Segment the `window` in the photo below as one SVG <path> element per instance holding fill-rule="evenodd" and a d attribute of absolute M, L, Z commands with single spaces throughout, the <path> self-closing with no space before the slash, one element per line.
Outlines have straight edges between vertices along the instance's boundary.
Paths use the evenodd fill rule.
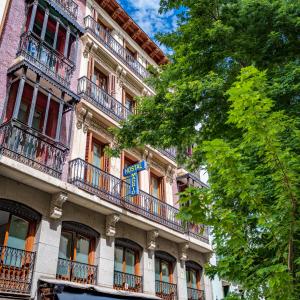
<path fill-rule="evenodd" d="M 150 176 L 150 194 L 155 197 L 161 200 L 165 199 L 164 198 L 163 183 L 163 177 L 159 177 L 154 174 L 151 171 Z"/>
<path fill-rule="evenodd" d="M 136 105 L 136 104 L 132 96 L 126 92 L 125 91 L 125 96 L 124 103 L 125 107 L 132 113 L 134 113 Z"/>
<path fill-rule="evenodd" d="M 114 276 L 114 288 L 118 289 L 134 291 L 135 292 L 141 292 L 142 284 L 142 278 L 140 275 L 140 259 L 139 255 L 141 248 L 135 243 L 129 240 L 123 239 L 116 239 L 115 253 Z"/>
<path fill-rule="evenodd" d="M 107 92 L 108 92 L 108 77 L 103 73 L 99 70 L 98 69 L 94 69 L 94 72 L 92 80 L 95 84 Z"/>
<path fill-rule="evenodd" d="M 96 268 L 93 264 L 95 259 L 95 250 L 96 238 L 98 235 L 94 230 L 84 225 L 73 222 L 63 222 L 59 248 L 59 257 L 57 269 L 57 278 L 60 279 L 74 281 L 72 282 L 89 283 L 94 284 L 96 277 Z"/>
<path fill-rule="evenodd" d="M 201 284 L 200 281 L 201 281 L 202 267 L 196 263 L 191 261 L 187 261 L 186 264 L 186 279 L 189 297 L 189 299 L 199 299 L 201 295 L 202 298 Z"/>
<path fill-rule="evenodd" d="M 172 283 L 173 280 L 172 275 L 172 263 L 161 258 L 156 257 L 155 260 L 155 280 L 158 281 L 169 283 Z"/>
<path fill-rule="evenodd" d="M 15 249 L 28 251 L 32 251 L 35 231 L 35 222 L 26 219 L 6 211 L 0 210 L 0 246 Z M 24 254 L 21 252 L 17 254 L 3 248 L 2 248 L 3 264 L 17 267 L 21 267 L 23 263 Z"/>

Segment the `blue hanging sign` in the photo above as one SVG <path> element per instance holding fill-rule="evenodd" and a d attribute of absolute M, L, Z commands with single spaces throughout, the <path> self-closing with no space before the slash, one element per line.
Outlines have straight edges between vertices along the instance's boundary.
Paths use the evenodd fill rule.
<path fill-rule="evenodd" d="M 141 162 L 123 169 L 123 176 L 126 177 L 130 177 L 130 182 L 129 195 L 131 196 L 135 196 L 139 194 L 139 189 L 138 172 L 142 171 L 147 169 L 147 162 L 145 161 L 141 161 Z"/>
<path fill-rule="evenodd" d="M 126 177 L 134 173 L 136 173 L 147 169 L 147 162 L 143 160 L 144 161 L 138 162 L 140 163 L 135 164 L 123 169 L 123 176 Z"/>

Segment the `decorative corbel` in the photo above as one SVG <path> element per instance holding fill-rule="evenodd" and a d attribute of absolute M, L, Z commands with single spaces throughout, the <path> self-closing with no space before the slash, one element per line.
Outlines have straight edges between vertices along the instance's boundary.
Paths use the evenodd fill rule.
<path fill-rule="evenodd" d="M 158 230 L 152 230 L 147 232 L 147 246 L 148 250 L 155 250 L 157 247 L 157 239 L 159 235 L 159 234 Z"/>
<path fill-rule="evenodd" d="M 80 106 L 77 106 L 77 111 L 76 109 L 77 115 L 76 113 L 77 117 L 77 125 L 76 123 L 77 129 L 81 129 L 83 125 L 85 114 L 86 116 L 87 111 L 84 107 Z"/>
<path fill-rule="evenodd" d="M 91 51 L 94 45 L 94 42 L 86 42 L 83 53 L 84 58 L 88 58 L 90 53 L 91 53 Z"/>
<path fill-rule="evenodd" d="M 143 88 L 142 92 L 142 96 L 149 96 L 152 94 L 147 90 L 149 89 Z"/>
<path fill-rule="evenodd" d="M 167 182 L 172 183 L 173 183 L 173 181 L 175 170 L 171 165 L 168 165 L 166 172 L 166 178 Z"/>
<path fill-rule="evenodd" d="M 188 258 L 187 251 L 189 248 L 189 244 L 190 243 L 187 242 L 179 244 L 179 256 L 181 261 L 186 261 Z"/>
<path fill-rule="evenodd" d="M 90 128 L 92 118 L 93 116 L 91 112 L 87 111 L 87 112 L 84 119 L 83 130 L 84 133 L 87 133 L 89 126 Z"/>
<path fill-rule="evenodd" d="M 52 195 L 52 197 L 50 205 L 50 218 L 55 219 L 60 219 L 62 216 L 62 205 L 66 202 L 68 198 L 68 194 L 62 192 Z"/>
<path fill-rule="evenodd" d="M 113 214 L 106 216 L 106 235 L 110 237 L 114 237 L 116 233 L 116 224 L 120 219 L 120 218 L 119 214 Z"/>

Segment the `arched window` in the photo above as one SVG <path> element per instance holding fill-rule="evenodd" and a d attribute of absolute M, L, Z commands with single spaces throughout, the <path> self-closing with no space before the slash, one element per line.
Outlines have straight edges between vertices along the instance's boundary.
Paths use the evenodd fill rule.
<path fill-rule="evenodd" d="M 128 290 L 138 292 L 142 292 L 142 278 L 140 272 L 140 256 L 142 248 L 139 245 L 132 241 L 127 239 L 123 239 L 119 238 L 121 239 L 116 239 L 115 246 L 115 253 L 114 276 L 114 287 L 117 289 Z"/>
<path fill-rule="evenodd" d="M 173 278 L 174 267 L 176 260 L 173 256 L 165 252 L 157 251 L 155 254 L 155 269 L 156 291 L 156 295 L 163 299 L 167 299 L 171 300 L 176 298 L 177 291 L 177 287 L 174 283 L 174 276 Z"/>
<path fill-rule="evenodd" d="M 0 246 L 5 247 L 28 251 L 32 251 L 34 242 L 36 227 L 37 223 L 41 218 L 40 214 L 36 212 L 30 208 L 22 204 L 9 200 L 4 199 L 0 199 Z"/>
<path fill-rule="evenodd" d="M 202 268 L 200 265 L 192 261 L 187 261 L 186 264 L 186 277 L 188 293 L 188 299 L 191 300 L 203 300 L 204 298 L 204 292 L 201 288 L 201 284 Z"/>
<path fill-rule="evenodd" d="M 96 239 L 100 236 L 97 232 L 88 226 L 74 222 L 63 222 L 59 250 L 59 256 L 57 272 L 57 278 L 77 282 L 95 284 L 96 278 L 95 255 Z"/>
<path fill-rule="evenodd" d="M 36 229 L 37 224 L 41 218 L 40 214 L 28 207 L 19 203 L 10 200 L 0 199 L 0 251 L 1 255 L 0 266 L 0 276 L 1 280 L 0 289 L 6 292 L 10 291 L 20 293 L 30 293 L 31 281 L 34 265 L 35 253 L 32 252 L 33 248 Z"/>

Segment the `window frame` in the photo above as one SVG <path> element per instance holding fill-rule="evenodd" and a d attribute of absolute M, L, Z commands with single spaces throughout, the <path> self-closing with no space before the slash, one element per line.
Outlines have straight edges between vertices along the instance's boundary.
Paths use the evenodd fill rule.
<path fill-rule="evenodd" d="M 169 280 L 167 283 L 173 284 L 173 264 L 172 262 L 157 256 L 155 258 L 155 267 L 156 265 L 156 261 L 159 261 L 159 274 L 160 278 L 159 281 L 162 282 L 166 282 L 162 280 L 162 264 L 164 263 L 168 264 Z M 155 270 L 155 276 L 157 273 L 155 268 Z"/>

